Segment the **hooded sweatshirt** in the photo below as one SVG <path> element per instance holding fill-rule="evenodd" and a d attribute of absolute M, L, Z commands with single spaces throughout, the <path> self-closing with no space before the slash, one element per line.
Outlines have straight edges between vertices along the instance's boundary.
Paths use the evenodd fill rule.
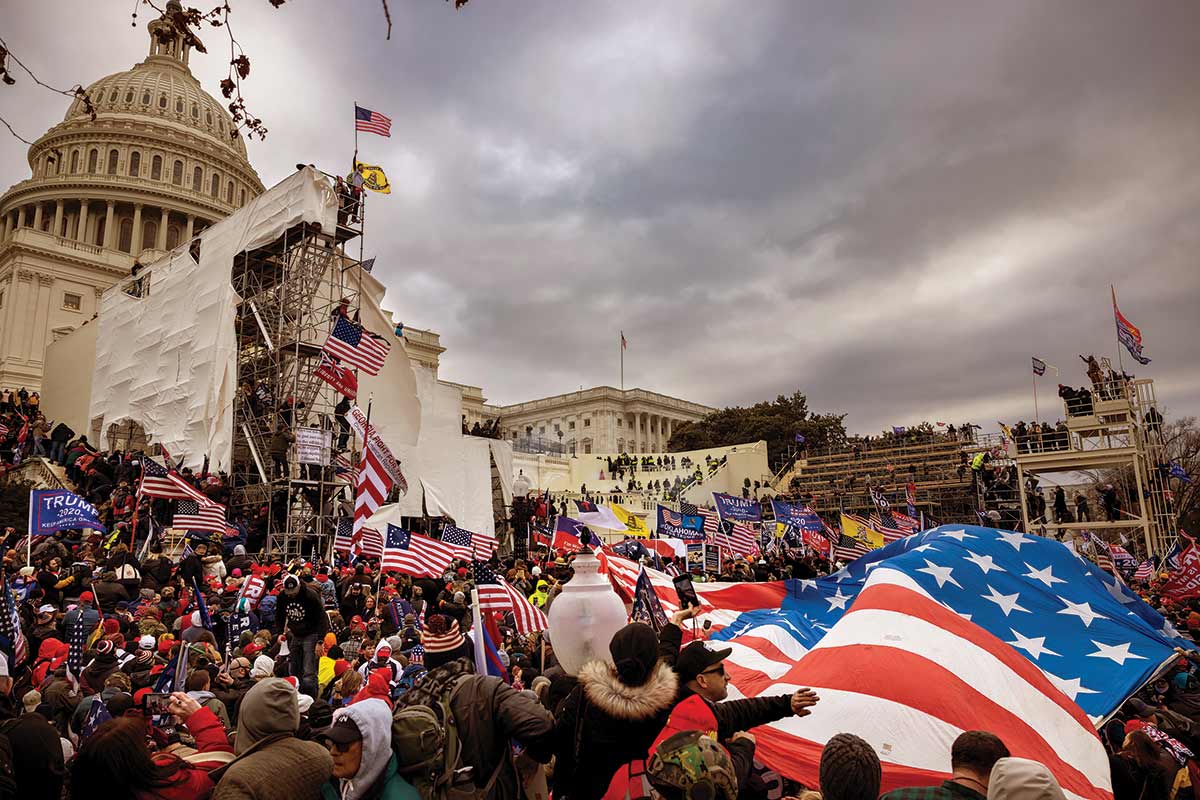
<path fill-rule="evenodd" d="M 297 691 L 287 680 L 271 678 L 259 682 L 246 693 L 241 703 L 234 749 L 235 754 L 240 756 L 251 748 L 260 746 L 265 743 L 294 735 L 299 726 L 300 717 Z"/>
<path fill-rule="evenodd" d="M 1046 766 L 1038 762 L 1021 758 L 1009 757 L 999 759 L 993 767 L 989 780 L 987 796 L 989 800 L 1065 800 L 1065 796 L 1057 781 Z"/>
<path fill-rule="evenodd" d="M 331 779 L 339 783 L 339 794 L 342 800 L 358 800 L 367 796 L 374 785 L 384 774 L 392 757 L 391 742 L 392 712 L 390 706 L 381 700 L 371 698 L 334 711 L 333 722 L 344 716 L 352 719 L 362 734 L 362 755 L 358 772 L 350 779 Z M 402 780 L 394 776 L 393 780 Z"/>
<path fill-rule="evenodd" d="M 365 662 L 358 669 L 365 682 L 369 680 L 372 673 L 378 670 L 386 670 L 388 674 L 388 682 L 393 686 L 398 684 L 402 671 L 400 664 L 389 656 L 385 658 L 380 652 L 385 649 L 391 650 L 390 643 L 386 640 L 381 640 L 376 646 L 373 658 Z"/>

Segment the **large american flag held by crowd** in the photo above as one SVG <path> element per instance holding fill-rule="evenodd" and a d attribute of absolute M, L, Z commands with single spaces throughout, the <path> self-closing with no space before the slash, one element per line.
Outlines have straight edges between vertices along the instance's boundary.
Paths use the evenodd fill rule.
<path fill-rule="evenodd" d="M 440 578 L 453 563 L 455 556 L 453 549 L 440 541 L 404 530 L 392 524 L 388 524 L 384 544 L 381 570 L 394 570 L 404 574 L 420 577 Z"/>
<path fill-rule="evenodd" d="M 734 650 L 726 662 L 734 689 L 747 696 L 772 695 L 812 685 L 822 698 L 809 717 L 785 720 L 756 729 L 759 758 L 785 775 L 812 784 L 820 746 L 835 732 L 852 731 L 874 745 L 884 764 L 884 789 L 931 782 L 948 774 L 950 744 L 960 730 L 982 728 L 998 733 L 1014 754 L 1045 761 L 1071 796 L 1111 798 L 1107 768 L 1093 728 L 1173 657 L 1174 646 L 1194 647 L 1120 581 L 1052 539 L 976 526 L 944 526 L 901 539 L 869 553 L 827 578 L 759 583 L 697 583 L 703 614 L 714 626 L 713 640 Z M 627 600 L 632 598 L 640 566 L 623 559 L 603 555 L 609 580 Z M 668 614 L 679 609 L 674 587 L 667 575 L 647 569 L 654 591 Z"/>
<path fill-rule="evenodd" d="M 325 352 L 347 364 L 359 368 L 369 375 L 377 375 L 382 367 L 390 350 L 390 344 L 387 340 L 368 331 L 344 317 L 338 316 L 332 330 L 323 347 Z"/>
<path fill-rule="evenodd" d="M 177 502 L 172 527 L 179 529 L 204 531 L 209 532 L 224 532 L 226 528 L 226 510 L 224 506 L 210 501 L 206 499 L 202 502 L 191 499 L 182 499 Z"/>
<path fill-rule="evenodd" d="M 176 473 L 173 469 L 169 470 L 153 458 L 145 457 L 142 462 L 143 472 L 141 483 L 141 494 L 146 496 L 169 499 L 189 499 L 199 502 L 210 502 L 206 496 Z"/>
<path fill-rule="evenodd" d="M 480 611 L 513 612 L 516 631 L 524 635 L 548 629 L 548 620 L 542 610 L 532 605 L 526 597 L 497 574 L 486 561 L 473 561 L 473 574 L 478 594 Z"/>

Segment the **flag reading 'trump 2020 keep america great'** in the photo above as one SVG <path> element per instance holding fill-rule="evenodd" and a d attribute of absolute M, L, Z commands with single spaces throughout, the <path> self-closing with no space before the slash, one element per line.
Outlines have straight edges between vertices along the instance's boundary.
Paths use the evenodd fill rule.
<path fill-rule="evenodd" d="M 34 535 L 49 535 L 62 530 L 87 528 L 103 532 L 107 531 L 104 525 L 99 521 L 97 509 L 83 498 L 65 489 L 52 489 L 48 490 L 31 490 L 30 495 L 29 524 L 29 532 Z"/>

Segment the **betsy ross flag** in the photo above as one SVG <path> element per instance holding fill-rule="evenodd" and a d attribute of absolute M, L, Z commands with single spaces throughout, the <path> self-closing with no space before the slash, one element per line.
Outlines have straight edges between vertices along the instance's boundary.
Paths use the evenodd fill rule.
<path fill-rule="evenodd" d="M 355 130 L 372 133 L 386 137 L 390 137 L 391 119 L 377 112 L 355 105 Z"/>
<path fill-rule="evenodd" d="M 358 387 L 358 380 L 353 370 L 340 364 L 338 360 L 322 352 L 321 360 L 314 373 L 316 377 L 320 378 L 346 397 L 352 400 L 356 399 Z"/>
<path fill-rule="evenodd" d="M 440 541 L 404 530 L 392 524 L 388 524 L 384 544 L 381 568 L 385 570 L 392 570 L 417 577 L 440 578 L 450 567 L 455 559 L 453 549 Z"/>
<path fill-rule="evenodd" d="M 141 484 L 141 494 L 146 496 L 170 499 L 189 499 L 208 502 L 208 498 L 172 470 L 168 469 L 152 458 L 143 458 L 143 474 Z"/>
<path fill-rule="evenodd" d="M 1151 359 L 1142 355 L 1142 337 L 1139 329 L 1123 316 L 1118 307 L 1115 295 L 1115 287 L 1110 287 L 1112 294 L 1112 301 L 1119 342 L 1128 350 L 1131 356 L 1141 364 L 1145 365 L 1150 363 Z"/>
<path fill-rule="evenodd" d="M 390 343 L 343 317 L 339 316 L 322 349 L 327 353 L 350 365 L 360 368 L 369 375 L 377 375 L 382 367 L 390 350 Z"/>
<path fill-rule="evenodd" d="M 194 500 L 188 499 L 178 501 L 172 523 L 172 527 L 179 529 L 207 531 L 212 532 L 224 532 L 226 528 L 226 510 L 224 506 L 207 500 L 201 502 Z"/>
<path fill-rule="evenodd" d="M 542 610 L 532 605 L 524 595 L 497 575 L 490 565 L 482 561 L 474 561 L 473 566 L 473 576 L 478 591 L 480 612 L 489 611 L 505 613 L 512 611 L 517 632 L 524 635 L 548 629 L 548 620 Z"/>

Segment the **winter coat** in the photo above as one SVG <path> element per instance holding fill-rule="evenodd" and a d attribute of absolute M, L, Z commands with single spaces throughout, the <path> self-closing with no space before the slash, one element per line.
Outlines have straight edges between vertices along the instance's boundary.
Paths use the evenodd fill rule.
<path fill-rule="evenodd" d="M 232 750 L 225 735 L 225 731 L 213 713 L 204 707 L 189 717 L 185 726 L 195 739 L 195 753 L 187 756 L 185 766 L 177 771 L 168 786 L 135 795 L 138 800 L 194 800 L 207 797 L 211 794 L 214 784 L 209 771 L 222 765 L 227 757 L 218 757 L 214 760 L 203 760 L 203 754 L 231 754 Z M 168 754 L 155 755 L 155 762 L 161 764 L 168 763 L 172 756 Z"/>
<path fill-rule="evenodd" d="M 300 719 L 296 692 L 285 680 L 270 677 L 260 682 L 243 697 L 235 740 L 235 760 L 212 775 L 218 782 L 211 800 L 317 800 L 321 795 L 321 785 L 329 779 L 332 771 L 332 759 L 327 749 L 317 743 L 294 738 Z"/>
<path fill-rule="evenodd" d="M 553 792 L 556 800 L 600 800 L 614 776 L 623 765 L 646 757 L 650 745 L 666 723 L 678 692 L 678 678 L 670 666 L 660 661 L 646 683 L 640 686 L 629 686 L 623 683 L 606 662 L 593 660 L 579 671 L 579 682 L 557 708 L 556 757 Z"/>
<path fill-rule="evenodd" d="M 420 794 L 415 788 L 398 774 L 396 757 L 392 755 L 387 763 L 384 773 L 368 794 L 362 796 L 368 800 L 419 800 Z M 321 787 L 322 799 L 327 800 L 341 800 L 332 779 Z"/>
<path fill-rule="evenodd" d="M 519 778 L 511 759 L 511 741 L 519 742 L 529 756 L 539 763 L 547 763 L 553 754 L 555 723 L 553 715 L 536 701 L 514 690 L 497 677 L 474 675 L 470 659 L 459 659 L 431 670 L 397 700 L 397 707 L 423 705 L 436 709 L 438 700 L 445 690 L 452 691 L 450 705 L 456 720 L 462 744 L 462 764 L 474 766 L 472 776 L 477 787 L 485 786 L 498 765 L 504 764 L 486 800 L 519 800 L 522 796 Z"/>
<path fill-rule="evenodd" d="M 294 636 L 301 637 L 315 634 L 323 637 L 328 630 L 328 616 L 321 598 L 317 591 L 307 583 L 300 583 L 296 597 L 289 597 L 285 592 L 278 595 L 277 603 L 285 618 L 288 629 Z"/>
<path fill-rule="evenodd" d="M 96 599 L 96 603 L 100 610 L 106 614 L 111 614 L 115 613 L 117 602 L 127 602 L 130 598 L 125 586 L 115 581 L 96 580 L 92 583 L 91 587 Z"/>

